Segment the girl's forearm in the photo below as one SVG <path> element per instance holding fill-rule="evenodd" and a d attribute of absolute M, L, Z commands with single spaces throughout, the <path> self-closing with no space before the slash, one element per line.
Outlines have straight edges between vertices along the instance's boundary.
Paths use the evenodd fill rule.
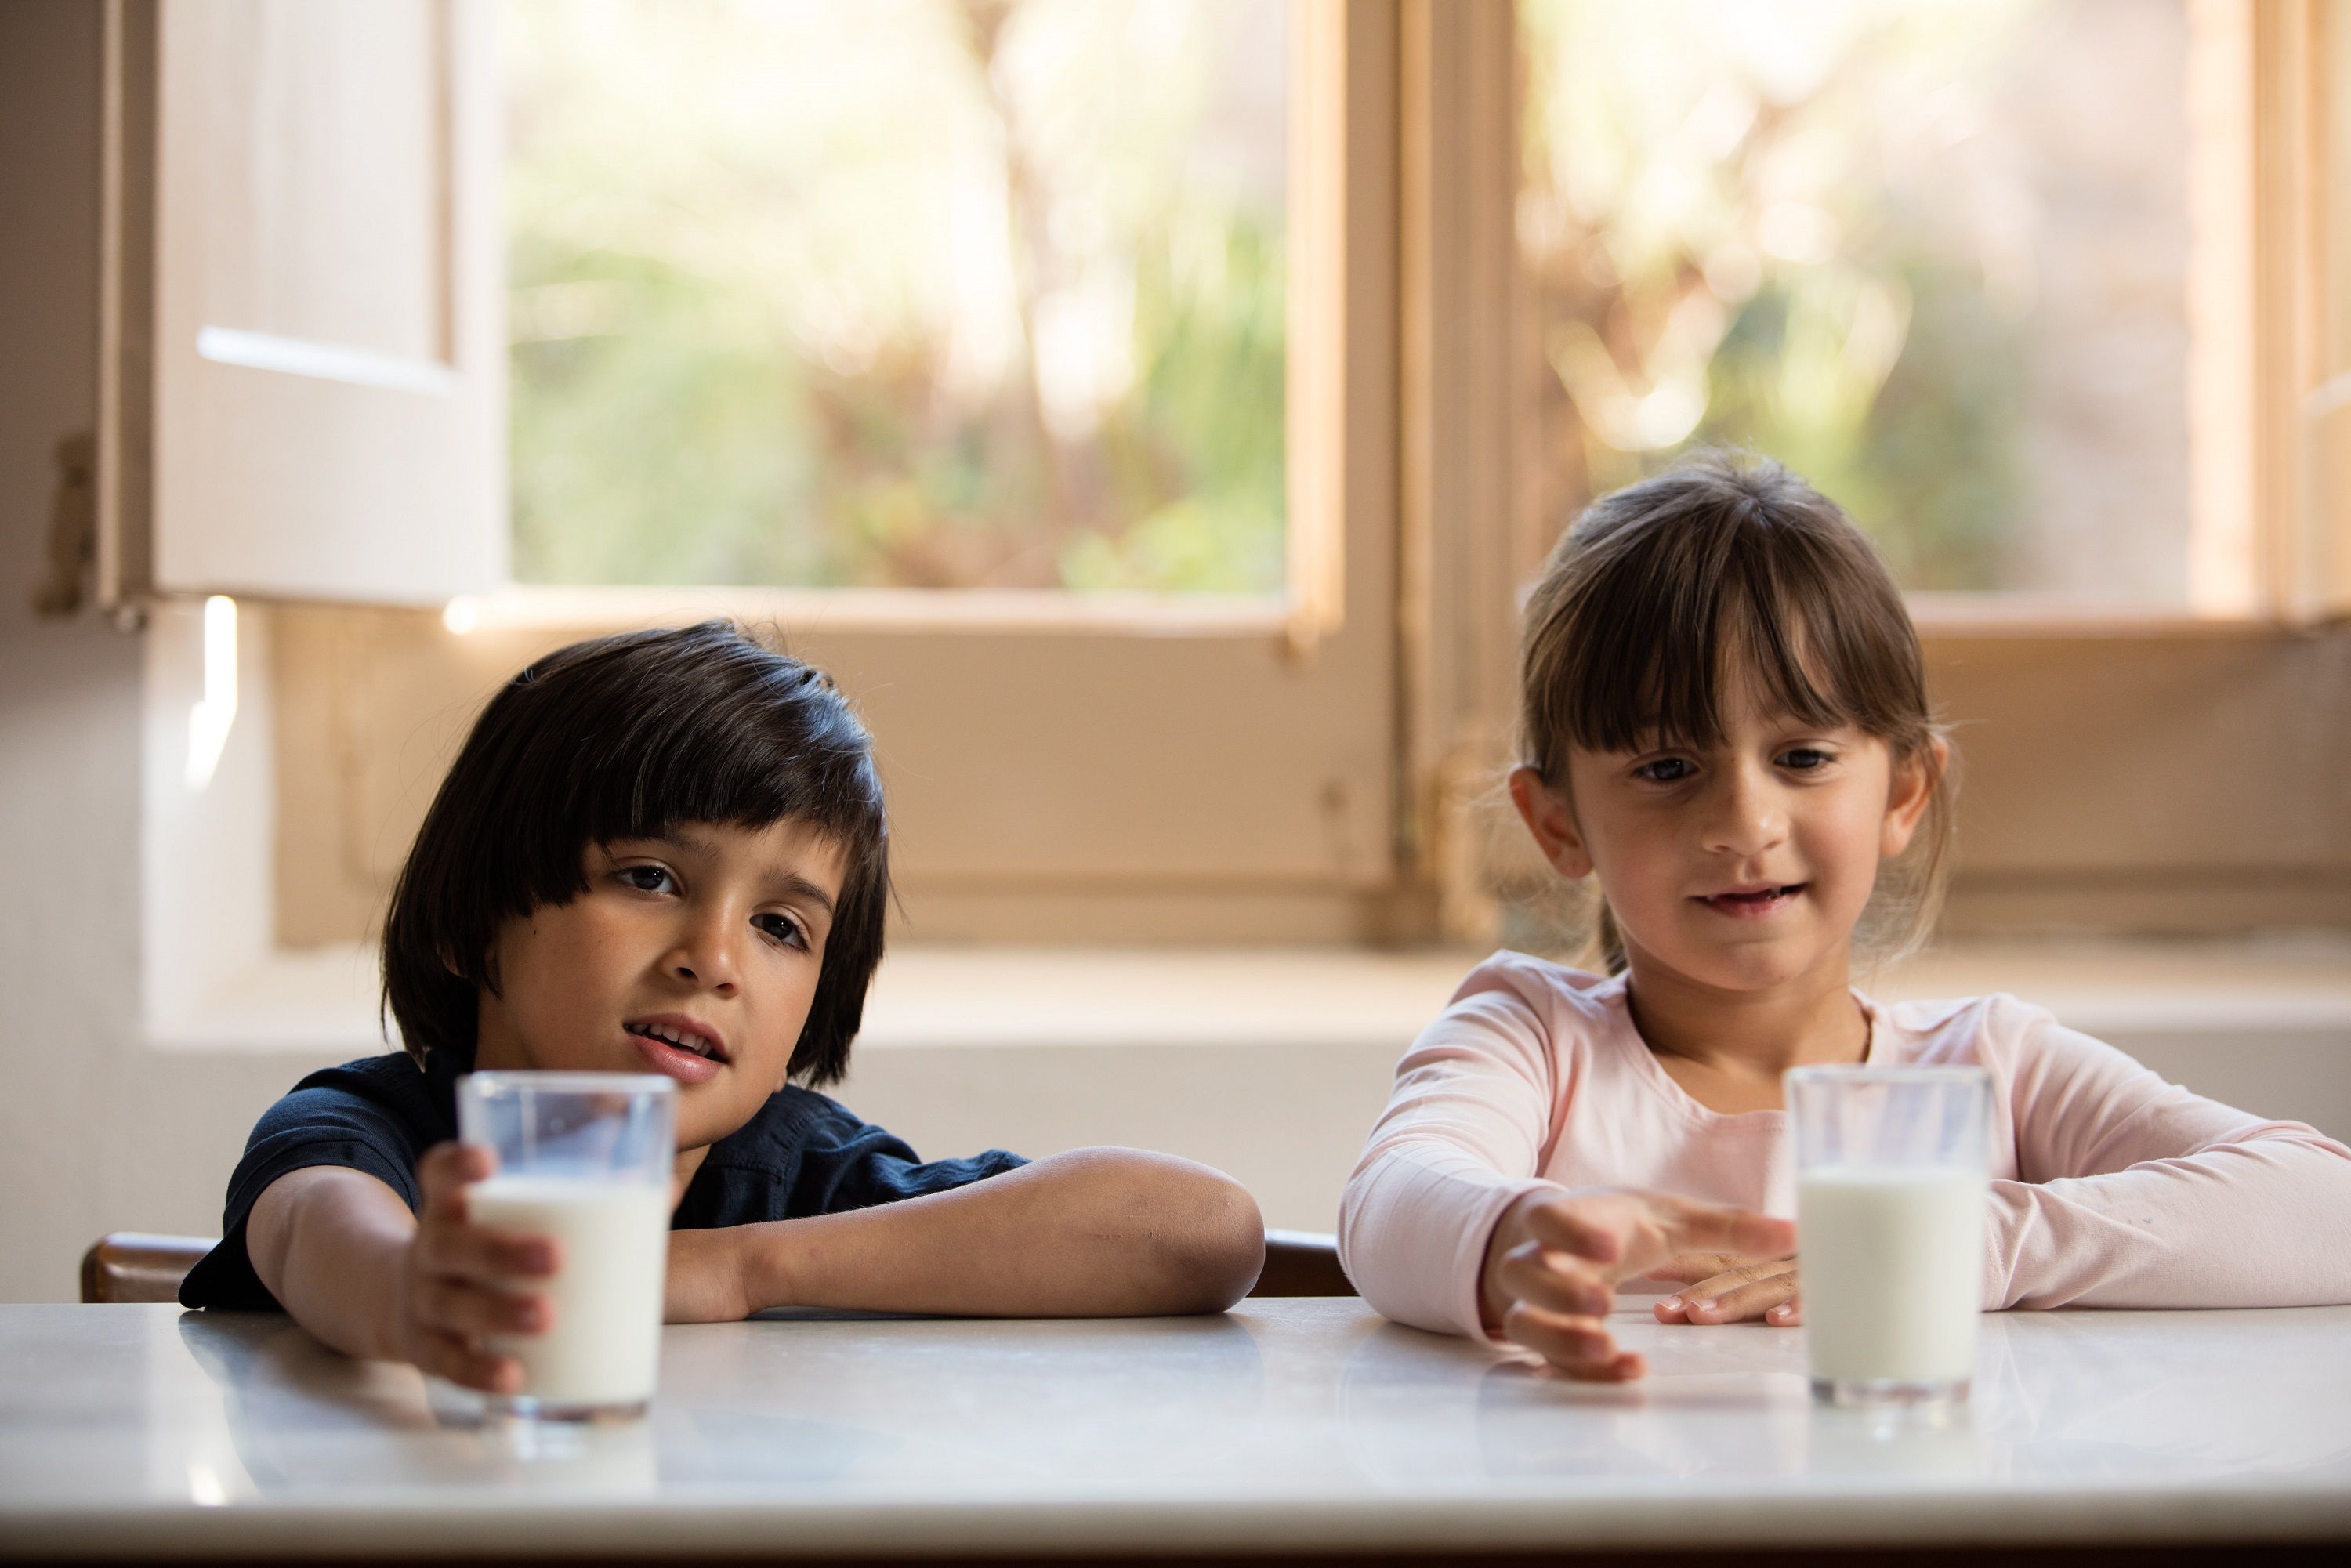
<path fill-rule="evenodd" d="M 734 1235 L 748 1310 L 782 1305 L 999 1316 L 1123 1316 L 1217 1312 L 1241 1298 L 1262 1266 L 1264 1230 L 1254 1202 L 1240 1186 L 1213 1170 L 1175 1157 L 1122 1149 L 1088 1149 L 1062 1154 L 961 1188 L 871 1208 L 737 1228 Z"/>
<path fill-rule="evenodd" d="M 396 1325 L 401 1302 L 402 1251 L 416 1228 L 414 1218 L 399 1195 L 371 1176 L 348 1169 L 323 1166 L 297 1171 L 271 1185 L 256 1201 L 247 1222 L 247 1249 L 257 1276 L 293 1318 L 316 1337 L 350 1355 L 372 1359 L 404 1359 Z"/>

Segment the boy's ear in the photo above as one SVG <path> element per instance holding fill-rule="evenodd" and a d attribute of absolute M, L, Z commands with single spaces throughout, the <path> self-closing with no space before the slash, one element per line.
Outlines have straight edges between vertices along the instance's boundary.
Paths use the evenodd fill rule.
<path fill-rule="evenodd" d="M 1509 786 L 1513 803 L 1548 863 L 1562 875 L 1574 881 L 1590 874 L 1594 867 L 1566 801 L 1545 783 L 1533 768 L 1521 764 L 1510 774 Z"/>
<path fill-rule="evenodd" d="M 1931 738 L 1927 755 L 1896 762 L 1891 776 L 1888 800 L 1881 834 L 1881 857 L 1887 860 L 1899 856 L 1909 844 L 1949 761 L 1949 741 L 1938 736 Z"/>

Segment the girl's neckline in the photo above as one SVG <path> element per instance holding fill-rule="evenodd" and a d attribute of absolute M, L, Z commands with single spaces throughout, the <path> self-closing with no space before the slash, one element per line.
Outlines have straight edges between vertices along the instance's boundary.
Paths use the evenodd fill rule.
<path fill-rule="evenodd" d="M 1785 1108 L 1733 1113 L 1718 1112 L 1701 1103 L 1667 1072 L 1639 1032 L 1631 1017 L 1628 992 L 1629 975 L 1618 973 L 1604 983 L 1610 1028 L 1606 1031 L 1633 1060 L 1635 1072 L 1667 1104 L 1684 1116 L 1709 1122 L 1771 1125 L 1788 1116 Z M 1857 988 L 1846 988 L 1862 1010 L 1869 1030 L 1862 1066 L 1878 1066 L 1890 1060 L 1891 1049 L 1884 1010 Z"/>

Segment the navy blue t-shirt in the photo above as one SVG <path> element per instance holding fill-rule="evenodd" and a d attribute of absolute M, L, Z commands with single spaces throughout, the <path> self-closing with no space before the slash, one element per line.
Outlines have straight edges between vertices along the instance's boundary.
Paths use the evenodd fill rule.
<path fill-rule="evenodd" d="M 423 1069 L 402 1051 L 376 1056 L 311 1073 L 263 1114 L 230 1181 L 221 1242 L 185 1277 L 179 1295 L 183 1306 L 274 1310 L 280 1305 L 256 1275 L 247 1254 L 245 1227 L 262 1191 L 291 1171 L 316 1166 L 340 1166 L 369 1173 L 399 1193 L 413 1211 L 422 1206 L 416 1165 L 426 1149 L 456 1136 L 455 1083 L 465 1069 L 444 1051 L 434 1051 Z M 960 1186 L 1026 1164 L 1019 1156 L 997 1149 L 966 1159 L 923 1163 L 907 1145 L 820 1093 L 789 1085 L 767 1101 L 746 1125 L 711 1146 L 673 1215 L 673 1229 L 708 1228 L 852 1210 Z"/>

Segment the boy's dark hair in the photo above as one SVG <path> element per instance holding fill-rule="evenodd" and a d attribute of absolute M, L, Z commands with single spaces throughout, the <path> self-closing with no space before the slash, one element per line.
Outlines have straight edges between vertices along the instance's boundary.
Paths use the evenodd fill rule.
<path fill-rule="evenodd" d="M 623 633 L 574 643 L 543 657 L 509 680 L 478 717 L 426 814 L 393 890 L 383 938 L 383 1000 L 413 1058 L 445 1049 L 470 1061 L 476 1041 L 477 988 L 498 987 L 490 955 L 500 925 L 586 893 L 585 852 L 591 844 L 660 835 L 679 823 L 707 822 L 760 829 L 789 818 L 812 825 L 841 847 L 845 874 L 809 1015 L 789 1061 L 789 1075 L 819 1086 L 841 1077 L 882 948 L 890 892 L 884 800 L 866 730 L 829 676 L 716 619 L 689 627 Z"/>
<path fill-rule="evenodd" d="M 1666 744 L 1702 748 L 1720 744 L 1729 671 L 1751 672 L 1764 702 L 1811 725 L 1855 727 L 1886 742 L 1896 764 L 1928 768 L 1931 798 L 1912 851 L 1885 870 L 1860 934 L 1865 953 L 1883 958 L 1923 941 L 1942 895 L 1953 829 L 1951 769 L 1936 766 L 1933 744 L 1944 732 L 1928 706 L 1918 639 L 1900 595 L 1865 535 L 1834 503 L 1775 461 L 1702 450 L 1661 474 L 1599 497 L 1575 520 L 1552 552 L 1527 603 L 1521 647 L 1521 757 L 1552 790 L 1566 797 L 1568 747 L 1623 752 L 1654 734 Z M 1625 967 L 1622 942 L 1603 900 L 1596 923 L 1598 956 L 1613 973 Z"/>

